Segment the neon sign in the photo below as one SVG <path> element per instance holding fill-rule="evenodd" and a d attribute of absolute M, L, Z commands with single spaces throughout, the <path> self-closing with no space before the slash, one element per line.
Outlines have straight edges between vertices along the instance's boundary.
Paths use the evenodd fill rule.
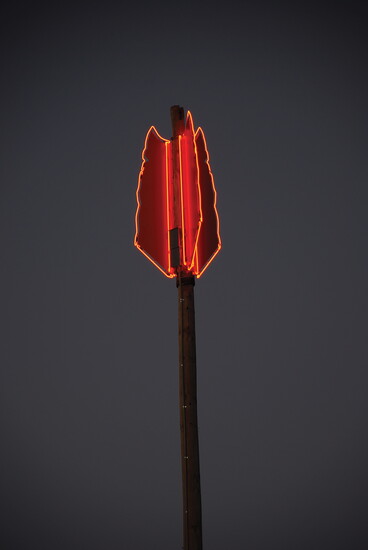
<path fill-rule="evenodd" d="M 166 277 L 173 278 L 180 272 L 195 275 L 199 278 L 210 264 L 221 248 L 221 242 L 219 230 L 219 219 L 216 206 L 217 196 L 212 173 L 210 168 L 208 151 L 204 134 L 200 126 L 195 132 L 192 116 L 189 111 L 181 132 L 170 140 L 163 138 L 153 126 L 148 130 L 142 154 L 142 163 L 138 179 L 137 196 L 137 207 L 135 219 L 136 229 L 134 244 Z"/>

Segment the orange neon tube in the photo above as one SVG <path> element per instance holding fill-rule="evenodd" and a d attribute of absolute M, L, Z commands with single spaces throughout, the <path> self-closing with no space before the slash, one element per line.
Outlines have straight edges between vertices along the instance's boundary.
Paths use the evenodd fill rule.
<path fill-rule="evenodd" d="M 183 133 L 179 135 L 177 147 L 173 148 L 173 141 L 163 138 L 153 125 L 148 129 L 142 153 L 142 161 L 136 194 L 137 206 L 135 217 L 135 233 L 134 244 L 166 277 L 173 278 L 180 270 L 201 277 L 221 248 L 220 227 L 217 206 L 217 194 L 209 161 L 209 154 L 203 130 L 199 127 L 194 133 L 193 116 L 188 112 Z M 179 239 L 180 261 L 179 266 L 173 267 L 170 237 L 170 232 L 176 228 Z M 177 158 L 179 189 L 174 189 L 172 156 L 177 150 Z M 175 228 L 174 203 L 180 203 L 180 227 Z"/>

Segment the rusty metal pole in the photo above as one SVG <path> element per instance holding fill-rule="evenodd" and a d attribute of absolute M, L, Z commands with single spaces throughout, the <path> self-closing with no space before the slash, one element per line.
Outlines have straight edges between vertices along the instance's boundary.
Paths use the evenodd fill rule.
<path fill-rule="evenodd" d="M 170 229 L 170 236 L 172 255 L 172 260 L 176 255 L 177 261 L 173 264 L 177 270 L 178 304 L 179 338 L 179 394 L 180 416 L 181 451 L 183 499 L 183 528 L 184 550 L 202 550 L 202 529 L 200 475 L 197 408 L 196 352 L 195 329 L 194 291 L 195 277 L 181 268 L 180 253 L 182 244 L 180 206 L 179 171 L 179 157 L 180 153 L 179 136 L 184 130 L 184 113 L 182 108 L 176 105 L 171 108 L 171 115 L 173 131 L 172 145 L 173 157 L 172 161 L 173 171 L 172 181 L 174 194 L 174 223 L 175 227 Z"/>

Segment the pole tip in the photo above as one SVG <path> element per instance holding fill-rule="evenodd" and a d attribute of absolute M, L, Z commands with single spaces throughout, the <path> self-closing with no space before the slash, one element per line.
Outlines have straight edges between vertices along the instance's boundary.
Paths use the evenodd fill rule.
<path fill-rule="evenodd" d="M 184 132 L 184 108 L 178 105 L 174 105 L 170 107 L 170 111 L 173 133 L 173 138 L 177 138 L 176 137 Z"/>

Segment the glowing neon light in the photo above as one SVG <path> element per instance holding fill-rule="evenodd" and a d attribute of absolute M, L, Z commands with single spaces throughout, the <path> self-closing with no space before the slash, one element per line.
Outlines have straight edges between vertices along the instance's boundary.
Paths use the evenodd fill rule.
<path fill-rule="evenodd" d="M 189 270 L 193 270 L 194 264 L 196 262 L 198 241 L 203 220 L 202 205 L 201 191 L 200 184 L 200 176 L 198 160 L 198 154 L 195 137 L 193 120 L 190 111 L 188 111 L 188 115 L 187 119 L 190 120 L 190 123 L 193 130 L 194 136 L 193 142 L 194 146 L 197 174 L 197 189 L 199 200 L 199 216 L 198 229 L 195 241 L 193 258 L 190 267 L 189 265 Z M 192 273 L 196 274 L 198 272 L 198 268 Z"/>
<path fill-rule="evenodd" d="M 202 218 L 201 209 L 201 196 L 199 184 L 199 175 L 198 158 L 194 136 L 193 120 L 190 112 L 188 112 L 184 132 L 180 141 L 181 145 L 180 151 L 181 155 L 182 186 L 184 230 L 185 239 L 184 240 L 185 247 L 183 251 L 183 263 L 187 271 L 192 271 L 194 264 L 196 247 L 200 231 Z"/>
<path fill-rule="evenodd" d="M 179 165 L 179 176 L 180 198 L 181 221 L 182 237 L 181 241 L 182 251 L 182 262 L 185 266 L 185 245 L 186 241 L 185 236 L 185 226 L 184 211 L 183 188 L 183 179 L 182 156 L 182 135 L 178 135 Z"/>
<path fill-rule="evenodd" d="M 165 148 L 166 170 L 166 176 L 165 180 L 166 194 L 166 208 L 167 224 L 167 228 L 171 227 L 170 226 L 169 202 L 169 155 L 168 146 L 169 142 L 165 142 Z M 170 242 L 170 238 L 169 229 L 167 229 L 167 244 L 168 266 L 168 270 L 171 274 L 171 265 Z"/>
<path fill-rule="evenodd" d="M 169 278 L 175 277 L 175 275 L 170 268 L 169 260 L 166 265 L 162 265 L 147 249 L 147 247 L 140 242 L 142 231 L 140 224 L 142 205 L 141 197 L 142 183 L 145 172 L 149 165 L 150 160 L 148 155 L 149 143 L 150 140 L 157 140 L 156 144 L 161 144 L 165 147 L 163 148 L 165 160 L 164 162 L 165 168 L 164 173 L 160 179 L 164 181 L 169 179 L 166 151 L 171 142 L 160 135 L 154 126 L 151 126 L 146 135 L 144 147 L 142 154 L 142 163 L 138 178 L 138 184 L 136 193 L 137 203 L 137 208 L 135 218 L 135 223 L 136 229 L 134 241 L 135 246 L 143 253 L 145 257 L 155 265 L 163 274 Z M 162 222 L 162 227 L 160 233 L 165 235 L 165 238 L 161 244 L 166 251 L 161 255 L 169 258 L 169 245 L 167 233 L 168 219 L 168 212 L 166 207 L 166 213 Z M 154 228 L 154 224 L 152 224 L 152 231 Z M 160 241 L 162 239 L 156 239 Z"/>
<path fill-rule="evenodd" d="M 209 155 L 208 151 L 207 144 L 204 133 L 200 126 L 195 133 L 195 143 L 201 138 L 203 141 L 205 152 L 206 157 L 205 162 L 207 166 L 208 172 L 211 182 L 213 194 L 214 195 L 213 202 L 213 212 L 215 213 L 216 221 L 217 246 L 211 257 L 207 261 L 199 271 L 198 260 L 198 245 L 196 251 L 196 260 L 197 260 L 195 273 L 199 279 L 200 278 L 219 252 L 222 246 L 222 243 L 220 235 L 220 224 L 218 212 L 217 207 L 217 192 L 215 187 L 213 175 L 210 166 L 209 159 Z"/>
<path fill-rule="evenodd" d="M 188 112 L 183 133 L 177 137 L 176 145 L 170 140 L 164 139 L 152 125 L 148 131 L 145 140 L 136 194 L 137 206 L 135 217 L 135 230 L 134 244 L 167 278 L 174 278 L 179 270 L 201 277 L 221 248 L 220 227 L 217 209 L 217 196 L 212 172 L 210 168 L 208 149 L 203 130 L 199 127 L 194 133 L 193 116 Z M 180 255 L 180 265 L 173 268 L 171 256 L 170 230 L 176 229 L 177 223 Z M 177 155 L 178 177 L 178 188 L 174 188 L 172 168 L 172 160 L 173 154 Z M 179 220 L 174 211 L 175 202 L 178 207 Z"/>

